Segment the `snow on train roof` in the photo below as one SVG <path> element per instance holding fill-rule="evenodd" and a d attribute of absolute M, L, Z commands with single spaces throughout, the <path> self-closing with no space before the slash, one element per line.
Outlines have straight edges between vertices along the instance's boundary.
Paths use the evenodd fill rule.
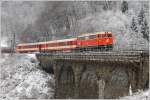
<path fill-rule="evenodd" d="M 57 42 L 61 42 L 72 41 L 77 40 L 77 38 L 71 38 L 69 39 L 57 40 Z"/>
<path fill-rule="evenodd" d="M 95 32 L 91 33 L 88 33 L 77 36 L 79 37 L 88 36 L 98 34 L 105 34 L 105 32 Z M 109 32 L 107 33 L 111 33 L 113 32 Z"/>
<path fill-rule="evenodd" d="M 59 40 L 55 40 L 44 42 L 40 42 L 43 43 L 51 43 L 60 42 L 73 41 L 78 39 L 76 38 L 71 38 L 69 39 L 65 39 Z M 40 43 L 39 42 L 39 44 L 40 44 Z"/>
<path fill-rule="evenodd" d="M 23 46 L 30 45 L 34 45 L 38 43 L 22 43 L 17 45 L 18 46 Z"/>

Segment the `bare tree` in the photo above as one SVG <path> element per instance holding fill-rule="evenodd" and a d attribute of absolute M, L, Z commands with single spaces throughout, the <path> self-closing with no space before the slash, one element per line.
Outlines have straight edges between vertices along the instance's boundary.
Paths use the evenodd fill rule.
<path fill-rule="evenodd" d="M 69 7 L 66 11 L 66 16 L 67 20 L 66 27 L 67 25 L 70 31 L 70 34 L 71 32 L 73 36 L 77 36 L 79 31 L 78 22 L 77 16 L 76 7 L 75 5 L 71 5 L 73 6 L 69 6 Z"/>

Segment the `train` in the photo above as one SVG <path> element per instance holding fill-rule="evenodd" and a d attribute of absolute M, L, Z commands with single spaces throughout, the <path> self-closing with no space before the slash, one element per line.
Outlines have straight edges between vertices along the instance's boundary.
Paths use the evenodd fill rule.
<path fill-rule="evenodd" d="M 16 52 L 20 53 L 24 53 L 39 52 L 72 52 L 76 51 L 74 52 L 81 51 L 79 52 L 86 51 L 92 51 L 99 50 L 97 51 L 104 50 L 112 50 L 113 48 L 113 39 L 112 32 L 94 32 L 92 33 L 82 34 L 76 37 L 67 39 L 55 40 L 41 42 L 31 43 L 27 43 L 17 44 L 16 47 Z"/>

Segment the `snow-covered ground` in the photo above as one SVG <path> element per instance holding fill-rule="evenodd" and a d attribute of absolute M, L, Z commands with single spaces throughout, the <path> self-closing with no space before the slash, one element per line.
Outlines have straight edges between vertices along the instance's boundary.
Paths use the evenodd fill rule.
<path fill-rule="evenodd" d="M 121 97 L 121 99 L 126 100 L 150 100 L 150 98 L 149 94 L 150 90 L 146 90 L 144 91 L 140 91 L 136 93 L 132 94 L 134 95 L 129 96 Z"/>
<path fill-rule="evenodd" d="M 0 100 L 5 99 L 14 99 L 14 100 L 22 98 L 25 99 L 29 98 L 32 99 L 48 99 L 53 98 L 54 94 L 54 80 L 53 75 L 51 75 L 43 71 L 38 68 L 38 63 L 34 54 L 27 54 L 29 55 L 21 54 L 17 54 L 13 55 L 3 54 L 1 59 L 0 60 L 0 96 Z"/>

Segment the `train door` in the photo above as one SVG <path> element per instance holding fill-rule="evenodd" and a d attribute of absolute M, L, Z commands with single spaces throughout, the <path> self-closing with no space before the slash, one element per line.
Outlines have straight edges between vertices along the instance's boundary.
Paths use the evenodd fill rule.
<path fill-rule="evenodd" d="M 43 46 L 39 45 L 39 51 L 41 54 L 41 47 Z"/>

